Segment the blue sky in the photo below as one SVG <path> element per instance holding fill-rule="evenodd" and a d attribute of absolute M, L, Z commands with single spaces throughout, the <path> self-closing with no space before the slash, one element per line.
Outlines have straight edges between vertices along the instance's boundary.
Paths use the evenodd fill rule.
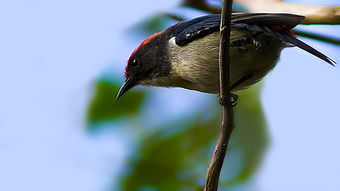
<path fill-rule="evenodd" d="M 139 42 L 125 35 L 127 29 L 150 15 L 171 9 L 178 4 L 179 0 L 165 1 L 150 0 L 140 1 L 118 1 L 102 0 L 98 1 L 34 0 L 21 1 L 0 1 L 0 21 L 1 25 L 0 36 L 0 87 L 2 88 L 0 98 L 0 190 L 13 191 L 26 190 L 39 191 L 70 190 L 92 191 L 107 190 L 112 182 L 112 176 L 118 173 L 124 162 L 128 145 L 126 139 L 113 130 L 94 136 L 89 136 L 84 130 L 84 118 L 85 108 L 91 95 L 93 82 L 106 68 L 112 68 L 121 80 L 124 66 L 129 55 Z M 299 190 L 340 190 L 340 167 L 338 163 L 340 155 L 338 151 L 340 128 L 340 69 L 332 67 L 301 50 L 290 48 L 283 51 L 280 64 L 266 77 L 262 94 L 262 99 L 269 126 L 272 143 L 263 166 L 255 180 L 257 187 L 262 191 Z M 182 96 L 195 98 L 190 100 L 206 99 L 206 95 L 179 89 L 158 90 L 158 99 L 166 99 L 170 94 L 181 100 L 181 111 L 195 107 L 195 102 L 180 99 Z M 340 62 L 340 48 L 335 46 L 314 41 L 303 39 L 335 60 Z M 314 31 L 339 37 L 340 30 L 339 26 L 303 26 L 303 29 Z M 336 0 L 319 1 L 313 0 L 314 4 L 337 4 Z M 176 113 L 172 108 L 168 113 Z"/>

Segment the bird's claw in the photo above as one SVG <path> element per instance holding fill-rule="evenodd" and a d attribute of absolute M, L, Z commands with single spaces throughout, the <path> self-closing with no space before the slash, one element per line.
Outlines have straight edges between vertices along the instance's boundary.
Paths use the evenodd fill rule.
<path fill-rule="evenodd" d="M 230 97 L 230 103 L 226 103 L 220 96 L 219 101 L 222 106 L 230 105 L 229 104 L 231 105 L 229 106 L 235 107 L 237 105 L 238 95 L 230 93 L 229 95 Z"/>
<path fill-rule="evenodd" d="M 230 93 L 231 101 L 231 106 L 234 107 L 237 105 L 238 97 L 238 95 Z"/>

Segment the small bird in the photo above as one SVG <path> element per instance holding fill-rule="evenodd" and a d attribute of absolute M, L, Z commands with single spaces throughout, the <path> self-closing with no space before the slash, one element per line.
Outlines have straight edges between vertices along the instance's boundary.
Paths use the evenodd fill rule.
<path fill-rule="evenodd" d="M 219 94 L 219 68 L 218 64 L 219 56 L 220 26 L 221 14 L 215 14 L 200 17 L 187 21 L 178 23 L 161 32 L 154 34 L 142 42 L 140 46 L 132 53 L 128 61 L 125 73 L 126 81 L 118 92 L 117 99 L 130 89 L 137 85 L 168 87 L 180 87 L 207 93 Z M 281 13 L 233 13 L 231 17 L 230 54 L 230 88 L 233 92 L 244 89 L 259 81 L 274 68 L 279 58 L 281 52 L 283 48 L 296 46 L 308 52 L 334 66 L 336 63 L 330 58 L 296 38 L 290 30 L 302 22 L 305 17 L 297 15 Z"/>

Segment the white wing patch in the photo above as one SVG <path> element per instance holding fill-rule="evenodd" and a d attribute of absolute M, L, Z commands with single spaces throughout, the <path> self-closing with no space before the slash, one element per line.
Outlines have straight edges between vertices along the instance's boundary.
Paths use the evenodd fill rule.
<path fill-rule="evenodd" d="M 174 46 L 178 46 L 176 43 L 176 37 L 172 37 L 169 41 L 169 45 L 171 46 L 176 45 Z"/>

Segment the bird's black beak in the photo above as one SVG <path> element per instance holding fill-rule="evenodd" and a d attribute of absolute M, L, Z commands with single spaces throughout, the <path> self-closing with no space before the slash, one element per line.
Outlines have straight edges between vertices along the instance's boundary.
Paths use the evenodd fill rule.
<path fill-rule="evenodd" d="M 134 87 L 137 83 L 137 81 L 132 77 L 134 76 L 130 76 L 130 78 L 129 76 L 121 87 L 117 95 L 116 100 L 117 100 L 126 92 L 130 89 Z"/>

